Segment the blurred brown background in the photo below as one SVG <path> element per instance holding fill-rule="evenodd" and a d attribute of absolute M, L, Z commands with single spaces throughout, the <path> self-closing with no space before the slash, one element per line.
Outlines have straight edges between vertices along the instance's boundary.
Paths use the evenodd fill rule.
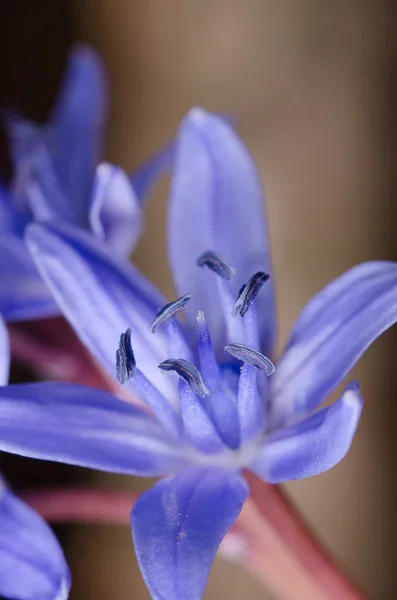
<path fill-rule="evenodd" d="M 396 156 L 396 50 L 393 0 L 244 0 L 84 0 L 65 2 L 9 0 L 1 2 L 1 105 L 14 104 L 39 121 L 44 119 L 53 99 L 70 44 L 75 40 L 87 41 L 99 49 L 109 69 L 111 99 L 106 158 L 130 170 L 171 137 L 180 118 L 193 105 L 236 114 L 241 135 L 255 157 L 265 185 L 277 285 L 281 345 L 301 307 L 324 284 L 357 262 L 369 259 L 397 259 Z M 397 597 L 395 569 L 396 541 L 395 495 L 396 467 L 396 332 L 389 332 L 370 349 L 354 373 L 361 380 L 367 405 L 351 453 L 339 466 L 322 476 L 289 485 L 288 490 L 325 543 L 372 599 L 391 600 Z M 122 600 L 148 597 L 136 567 L 128 528 L 59 528 L 74 575 L 72 600 Z M 158 188 L 147 215 L 147 231 L 133 259 L 167 294 L 173 293 L 165 255 L 166 185 Z M 269 599 L 263 589 L 238 568 L 218 560 L 210 577 L 206 598 L 239 598 L 243 594 L 251 600 Z M 40 464 L 34 475 L 35 481 L 101 478 L 79 469 Z M 7 459 L 5 470 L 25 481 L 32 462 L 20 459 Z M 130 478 L 102 477 L 108 485 L 129 488 L 135 484 Z M 2 173 L 10 173 L 2 144 Z"/>

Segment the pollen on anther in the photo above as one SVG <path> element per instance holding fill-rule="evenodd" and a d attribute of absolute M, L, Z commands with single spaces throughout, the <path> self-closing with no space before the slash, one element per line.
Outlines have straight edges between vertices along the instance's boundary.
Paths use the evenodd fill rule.
<path fill-rule="evenodd" d="M 238 312 L 242 318 L 246 313 L 258 294 L 263 285 L 270 277 L 269 275 L 261 271 L 260 271 L 251 276 L 247 284 L 243 285 L 240 290 L 235 304 L 232 311 L 232 315 L 235 316 Z"/>
<path fill-rule="evenodd" d="M 275 371 L 275 367 L 271 360 L 261 353 L 253 348 L 250 347 L 243 344 L 232 343 L 225 347 L 226 351 L 236 358 L 254 367 L 255 368 L 264 370 L 267 376 L 272 375 Z"/>
<path fill-rule="evenodd" d="M 216 253 L 210 250 L 202 253 L 197 260 L 197 265 L 201 267 L 207 267 L 215 273 L 221 277 L 227 280 L 231 279 L 235 273 L 235 268 L 222 258 Z"/>
<path fill-rule="evenodd" d="M 210 394 L 210 392 L 205 385 L 201 374 L 197 368 L 190 362 L 184 359 L 167 359 L 157 366 L 162 370 L 168 372 L 175 372 L 186 382 L 194 393 L 202 397 Z"/>
<path fill-rule="evenodd" d="M 117 379 L 121 384 L 125 384 L 134 374 L 136 370 L 136 363 L 131 344 L 131 329 L 127 329 L 125 333 L 121 334 L 120 338 L 119 347 L 116 353 L 116 375 Z"/>
<path fill-rule="evenodd" d="M 150 326 L 151 333 L 154 333 L 158 326 L 163 324 L 171 320 L 178 312 L 184 308 L 191 298 L 191 294 L 185 294 L 185 295 L 172 302 L 167 304 L 160 308 L 155 319 Z"/>

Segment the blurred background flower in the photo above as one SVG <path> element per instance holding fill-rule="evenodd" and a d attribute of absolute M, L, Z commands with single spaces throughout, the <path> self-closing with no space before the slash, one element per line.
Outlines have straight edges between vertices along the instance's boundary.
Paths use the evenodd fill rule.
<path fill-rule="evenodd" d="M 96 0 L 63 1 L 37 0 L 31 3 L 15 0 L 0 6 L 1 106 L 14 106 L 33 119 L 44 121 L 50 110 L 72 41 L 87 41 L 99 49 L 109 70 L 111 94 L 106 159 L 130 171 L 171 137 L 180 118 L 193 105 L 236 115 L 240 134 L 257 161 L 265 186 L 278 296 L 281 345 L 302 305 L 328 281 L 356 263 L 371 259 L 397 259 L 395 185 L 396 181 L 395 82 L 396 43 L 393 39 L 393 0 L 328 2 L 313 0 L 201 0 Z M 322 476 L 288 485 L 288 490 L 326 544 L 373 598 L 392 599 L 396 597 L 395 556 L 395 448 L 396 332 L 388 333 L 370 349 L 353 375 L 360 379 L 366 406 L 353 450 L 339 466 Z M 66 527 L 59 530 L 75 578 L 71 599 L 148 598 L 137 569 L 133 570 L 129 528 Z M 165 240 L 166 184 L 159 185 L 147 215 L 147 228 L 133 260 L 167 295 L 172 296 L 171 278 L 166 265 Z M 206 597 L 240 598 L 243 593 L 252 600 L 267 598 L 261 588 L 242 571 L 218 560 L 210 579 Z M 80 480 L 89 475 L 71 467 L 33 465 L 27 460 L 0 456 L 1 469 L 23 482 Z M 2 176 L 11 173 L 2 138 Z M 111 486 L 128 487 L 131 482 L 109 476 L 105 479 Z M 31 375 L 13 371 L 13 379 Z"/>

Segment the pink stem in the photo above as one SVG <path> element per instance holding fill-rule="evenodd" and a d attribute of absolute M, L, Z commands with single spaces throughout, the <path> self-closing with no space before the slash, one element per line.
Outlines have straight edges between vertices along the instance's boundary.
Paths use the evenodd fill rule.
<path fill-rule="evenodd" d="M 137 499 L 137 495 L 133 493 L 77 488 L 60 488 L 53 489 L 27 491 L 19 494 L 25 501 L 47 520 L 52 523 L 84 523 L 125 525 L 129 523 L 129 516 L 133 505 Z"/>
<path fill-rule="evenodd" d="M 55 317 L 45 319 L 21 322 L 9 325 L 12 357 L 34 369 L 40 377 L 76 383 L 100 388 L 115 392 L 119 391 L 113 381 L 109 379 L 82 345 L 72 329 L 63 317 Z"/>
<path fill-rule="evenodd" d="M 259 581 L 281 600 L 363 600 L 364 596 L 347 579 L 314 538 L 279 487 L 263 483 L 251 474 L 246 473 L 252 494 L 246 503 L 236 524 L 226 538 L 220 549 L 224 556 L 241 564 Z M 129 524 L 129 515 L 137 496 L 132 493 L 86 489 L 57 488 L 43 491 L 30 491 L 21 494 L 22 498 L 51 523 L 67 522 L 113 524 L 124 525 Z"/>

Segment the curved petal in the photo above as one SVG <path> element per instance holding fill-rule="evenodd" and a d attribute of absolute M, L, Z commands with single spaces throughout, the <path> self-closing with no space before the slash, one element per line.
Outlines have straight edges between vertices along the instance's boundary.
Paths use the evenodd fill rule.
<path fill-rule="evenodd" d="M 289 341 L 271 381 L 272 387 L 270 420 L 272 428 L 295 418 L 297 414 L 309 412 L 319 405 L 325 398 L 342 380 L 373 341 L 397 321 L 397 263 L 379 261 L 362 264 L 350 270 L 327 286 L 312 299 L 304 309 L 293 330 Z"/>
<path fill-rule="evenodd" d="M 79 46 L 71 55 L 66 74 L 62 83 L 58 101 L 50 119 L 50 125 L 53 129 L 54 143 L 51 152 L 56 172 L 61 184 L 62 189 L 73 205 L 76 221 L 82 225 L 88 224 L 88 209 L 90 201 L 90 192 L 96 167 L 100 155 L 107 101 L 107 94 L 104 67 L 98 55 L 90 47 Z"/>
<path fill-rule="evenodd" d="M 171 265 L 178 294 L 192 293 L 192 301 L 187 309 L 192 325 L 199 309 L 205 311 L 214 343 L 218 350 L 225 345 L 225 330 L 223 312 L 213 272 L 196 266 L 196 261 L 203 252 L 210 250 L 215 252 L 235 268 L 236 273 L 231 283 L 236 298 L 240 288 L 257 271 L 271 272 L 267 233 L 264 215 L 263 197 L 258 174 L 251 158 L 231 126 L 223 119 L 199 109 L 193 109 L 182 123 L 176 142 L 175 166 L 169 207 L 168 230 L 168 246 Z M 268 281 L 257 301 L 262 350 L 270 356 L 273 343 L 275 321 L 272 282 Z"/>
<path fill-rule="evenodd" d="M 210 568 L 219 545 L 226 533 L 237 518 L 248 495 L 248 487 L 244 479 L 237 472 L 214 468 L 188 467 L 174 478 L 161 481 L 140 497 L 133 508 L 131 515 L 132 534 L 138 562 L 146 584 L 153 600 L 199 600 L 203 592 Z"/>
<path fill-rule="evenodd" d="M 298 424 L 279 431 L 267 437 L 249 468 L 267 482 L 274 483 L 314 476 L 332 468 L 345 456 L 349 449 L 358 423 L 362 408 L 362 399 L 357 385 L 349 385 L 336 403 L 317 412 Z"/>
<path fill-rule="evenodd" d="M 10 359 L 10 354 L 9 339 L 7 329 L 5 324 L 0 313 L 0 386 L 4 385 L 8 382 Z"/>
<path fill-rule="evenodd" d="M 142 206 L 147 199 L 153 186 L 162 174 L 171 167 L 174 158 L 175 148 L 175 143 L 171 142 L 158 151 L 148 160 L 134 170 L 130 176 L 130 180 L 140 204 Z"/>
<path fill-rule="evenodd" d="M 105 240 L 113 250 L 120 254 L 128 256 L 134 248 L 142 231 L 142 213 L 139 201 L 127 175 L 122 169 L 109 164 L 103 163 L 97 167 L 91 200 L 90 215 L 89 214 L 91 228 L 98 237 Z"/>
<path fill-rule="evenodd" d="M 0 450 L 19 455 L 88 467 L 104 471 L 147 476 L 157 476 L 173 470 L 183 464 L 179 449 L 164 432 L 160 425 L 150 416 L 137 407 L 121 400 L 104 391 L 83 386 L 50 382 L 45 383 L 14 385 L 0 388 Z"/>
<path fill-rule="evenodd" d="M 137 365 L 153 384 L 157 381 L 164 394 L 166 388 L 171 394 L 175 387 L 171 382 L 166 382 L 157 366 L 167 355 L 167 336 L 161 331 L 151 334 L 149 327 L 156 315 L 158 308 L 165 304 L 165 299 L 149 282 L 126 261 L 120 257 L 112 257 L 103 245 L 91 235 L 80 229 L 54 223 L 43 225 L 34 224 L 28 227 L 27 242 L 33 257 L 42 275 L 64 315 L 69 321 L 82 341 L 96 358 L 113 377 L 116 373 L 115 353 L 119 345 L 120 335 L 131 327 L 131 340 L 136 359 Z"/>
<path fill-rule="evenodd" d="M 66 600 L 70 589 L 70 574 L 60 546 L 48 525 L 29 507 L 18 499 L 5 486 L 0 477 L 0 597 L 18 600 Z"/>
<path fill-rule="evenodd" d="M 6 321 L 18 321 L 58 315 L 59 310 L 40 275 L 22 239 L 12 235 L 1 235 L 0 240 L 0 312 Z"/>

